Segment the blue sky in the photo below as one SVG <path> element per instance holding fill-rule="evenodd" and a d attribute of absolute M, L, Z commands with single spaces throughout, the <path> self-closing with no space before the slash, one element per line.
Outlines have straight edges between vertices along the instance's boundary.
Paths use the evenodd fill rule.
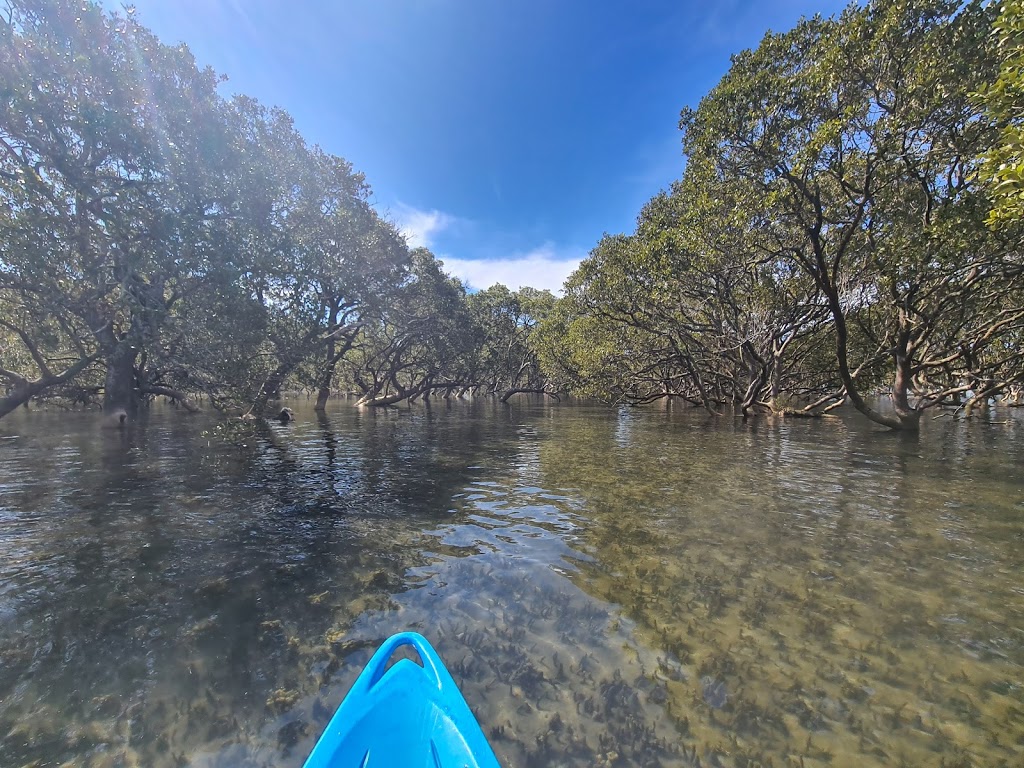
<path fill-rule="evenodd" d="M 845 3 L 832 0 L 649 0 L 297 0 L 288 4 L 266 0 L 134 0 L 139 19 L 167 43 L 187 42 L 199 62 L 227 76 L 225 94 L 243 93 L 290 111 L 304 137 L 349 160 L 368 177 L 378 211 L 403 225 L 411 244 L 429 246 L 449 270 L 479 289 L 499 281 L 514 288 L 529 285 L 556 290 L 604 232 L 631 231 L 642 204 L 681 174 L 683 166 L 677 122 L 681 107 L 695 105 L 728 69 L 730 54 L 757 44 L 767 29 L 789 30 L 802 15 L 836 13 Z"/>

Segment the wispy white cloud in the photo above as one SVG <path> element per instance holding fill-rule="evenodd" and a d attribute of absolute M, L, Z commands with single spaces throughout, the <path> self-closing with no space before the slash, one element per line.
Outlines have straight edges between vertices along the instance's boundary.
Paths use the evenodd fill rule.
<path fill-rule="evenodd" d="M 446 271 L 460 278 L 473 289 L 482 290 L 500 282 L 514 291 L 527 286 L 539 289 L 547 289 L 559 294 L 565 280 L 577 267 L 586 254 L 582 249 L 558 250 L 550 242 L 528 252 L 498 259 L 461 259 L 442 256 Z"/>
<path fill-rule="evenodd" d="M 452 226 L 457 221 L 455 217 L 435 209 L 429 210 L 423 210 L 398 202 L 391 213 L 402 233 L 406 238 L 410 248 L 423 247 L 431 248 L 434 243 L 435 236 Z"/>
<path fill-rule="evenodd" d="M 501 258 L 458 258 L 435 250 L 440 236 L 444 234 L 444 247 L 453 247 L 452 237 L 461 243 L 454 248 L 470 246 L 461 252 L 492 251 L 493 244 L 480 248 L 479 227 L 476 223 L 435 209 L 423 210 L 397 201 L 388 212 L 412 248 L 423 247 L 431 248 L 443 262 L 445 271 L 463 280 L 471 289 L 482 290 L 500 283 L 514 290 L 528 286 L 560 293 L 565 280 L 577 267 L 586 254 L 583 248 L 559 248 L 549 242 L 526 252 L 518 252 Z"/>

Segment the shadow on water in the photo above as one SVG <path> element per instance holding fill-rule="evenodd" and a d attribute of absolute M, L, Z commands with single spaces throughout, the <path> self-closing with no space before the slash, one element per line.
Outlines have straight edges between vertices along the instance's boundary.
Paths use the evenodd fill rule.
<path fill-rule="evenodd" d="M 877 433 L 855 418 L 806 421 L 716 420 L 686 409 L 609 410 L 526 401 L 513 404 L 439 402 L 400 410 L 360 411 L 339 403 L 326 415 L 295 404 L 297 423 L 256 428 L 239 443 L 222 441 L 212 424 L 159 408 L 132 430 L 97 430 L 93 414 L 21 414 L 0 424 L 0 765 L 298 766 L 375 645 L 393 631 L 418 628 L 438 647 L 506 766 L 1017 765 L 1024 737 L 1021 564 L 1024 425 L 932 422 L 918 439 Z"/>

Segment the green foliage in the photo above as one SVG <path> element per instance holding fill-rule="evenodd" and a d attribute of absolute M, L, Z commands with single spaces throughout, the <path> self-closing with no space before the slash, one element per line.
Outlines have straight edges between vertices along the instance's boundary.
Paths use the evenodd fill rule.
<path fill-rule="evenodd" d="M 996 75 L 999 58 L 989 31 L 995 10 L 980 2 L 878 0 L 863 7 L 852 5 L 836 19 L 804 19 L 790 32 L 766 35 L 759 48 L 735 55 L 730 71 L 696 108 L 683 110 L 680 123 L 688 165 L 682 179 L 647 205 L 632 236 L 606 237 L 570 280 L 565 306 L 556 313 L 560 344 L 544 356 L 547 364 L 565 373 L 579 391 L 635 402 L 678 395 L 715 410 L 722 405 L 810 411 L 831 407 L 847 397 L 869 417 L 890 427 L 916 429 L 922 410 L 969 389 L 999 392 L 1020 381 L 1024 371 L 1008 340 L 1020 329 L 1022 272 L 1019 225 L 994 233 L 983 224 L 989 206 L 979 167 L 999 136 L 971 95 Z M 864 396 L 882 386 L 892 390 L 895 416 L 875 411 Z"/>
<path fill-rule="evenodd" d="M 199 69 L 185 46 L 164 46 L 133 18 L 70 0 L 9 0 L 10 18 L 0 23 L 0 377 L 11 393 L 0 400 L 0 415 L 28 399 L 74 386 L 103 392 L 105 408 L 129 411 L 146 397 L 206 395 L 216 406 L 260 412 L 289 384 L 315 387 L 324 401 L 337 380 L 360 391 L 363 405 L 384 405 L 431 394 L 573 391 L 619 403 L 678 396 L 717 413 L 724 409 L 820 412 L 848 398 L 869 417 L 894 428 L 916 428 L 922 410 L 968 390 L 994 394 L 1024 381 L 1019 345 L 1024 315 L 1021 205 L 1021 3 L 878 0 L 830 19 L 814 17 L 735 56 L 730 71 L 697 107 L 680 115 L 687 165 L 682 178 L 643 207 L 634 234 L 604 236 L 567 284 L 565 297 L 498 286 L 470 295 L 428 250 L 410 251 L 397 229 L 372 210 L 367 182 L 347 161 L 306 143 L 287 114 L 245 97 L 225 100 L 213 71 Z M 883 387 L 892 391 L 895 417 L 874 411 L 865 396 Z"/>
<path fill-rule="evenodd" d="M 420 396 L 427 396 L 438 390 L 445 392 L 472 387 L 472 357 L 479 341 L 469 310 L 463 285 L 443 271 L 443 265 L 425 247 L 412 251 L 410 268 L 402 283 L 370 313 L 364 314 L 351 354 L 344 361 L 346 375 L 362 393 L 359 403 L 365 405 L 387 405 Z"/>
<path fill-rule="evenodd" d="M 394 304 L 409 309 L 415 293 L 444 284 L 456 305 L 463 293 L 442 275 L 416 271 L 401 235 L 371 209 L 366 181 L 347 161 L 306 144 L 286 112 L 266 108 L 250 98 L 222 99 L 214 72 L 198 69 L 186 46 L 165 47 L 132 15 L 105 14 L 97 5 L 66 0 L 10 0 L 10 17 L 0 27 L 0 242 L 0 299 L 6 306 L 0 375 L 30 397 L 65 380 L 49 371 L 52 363 L 68 364 L 67 376 L 80 376 L 95 357 L 106 374 L 100 384 L 107 408 L 133 411 L 139 400 L 158 394 L 208 396 L 215 405 L 260 411 L 296 371 L 307 371 L 317 384 L 329 388 L 333 371 L 361 334 Z M 437 358 L 446 344 L 463 345 L 453 326 L 430 349 Z M 33 368 L 42 375 L 28 388 Z M 432 299 L 422 295 L 419 310 Z"/>
<path fill-rule="evenodd" d="M 985 172 L 992 181 L 993 206 L 988 221 L 992 226 L 1018 225 L 1024 217 L 1024 9 L 1022 0 L 1001 0 L 999 16 L 994 23 L 993 33 L 997 39 L 1000 68 L 995 81 L 979 89 L 979 94 L 991 117 L 1000 129 L 999 141 L 986 155 Z"/>
<path fill-rule="evenodd" d="M 847 394 L 872 418 L 890 426 L 915 428 L 922 408 L 949 396 L 968 381 L 971 386 L 1005 387 L 1017 374 L 1004 366 L 1006 356 L 985 357 L 990 337 L 1001 328 L 1005 297 L 1012 305 L 1019 256 L 1013 243 L 991 236 L 981 227 L 985 193 L 978 181 L 979 159 L 995 136 L 972 102 L 970 92 L 993 73 L 996 60 L 987 33 L 992 11 L 979 4 L 933 2 L 911 5 L 886 2 L 848 11 L 837 21 L 805 23 L 784 38 L 799 40 L 785 49 L 806 52 L 779 69 L 754 55 L 752 73 L 735 67 L 727 79 L 731 91 L 786 94 L 787 112 L 795 120 L 737 125 L 716 108 L 717 92 L 708 95 L 709 108 L 693 122 L 693 149 L 719 158 L 718 167 L 749 182 L 761 193 L 765 221 L 793 223 L 764 246 L 789 259 L 814 280 L 827 297 L 838 337 L 837 357 Z M 862 375 L 890 359 L 896 420 L 870 410 L 860 396 L 875 379 Z"/>
<path fill-rule="evenodd" d="M 551 313 L 557 301 L 552 293 L 531 288 L 513 292 L 503 285 L 498 284 L 488 289 L 468 296 L 470 312 L 481 338 L 475 363 L 477 380 L 481 382 L 489 393 L 505 395 L 515 390 L 542 392 L 551 390 L 550 383 L 541 366 L 534 331 Z"/>
<path fill-rule="evenodd" d="M 79 362 L 96 350 L 106 360 L 137 358 L 142 348 L 157 341 L 175 302 L 196 283 L 203 280 L 224 224 L 226 205 L 219 186 L 228 141 L 213 72 L 197 70 L 188 49 L 164 47 L 131 19 L 105 15 L 95 6 L 75 2 L 11 2 L 11 15 L 0 30 L 0 78 L 5 95 L 0 105 L 0 196 L 5 214 L 0 231 L 0 285 L 31 318 L 52 317 L 69 339 Z M 37 364 L 41 371 L 64 354 L 51 346 L 36 319 L 19 327 L 25 347 L 38 347 Z"/>

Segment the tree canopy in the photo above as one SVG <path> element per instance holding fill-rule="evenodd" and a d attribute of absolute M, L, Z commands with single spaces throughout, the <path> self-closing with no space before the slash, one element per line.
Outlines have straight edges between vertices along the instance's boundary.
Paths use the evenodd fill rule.
<path fill-rule="evenodd" d="M 647 205 L 632 236 L 605 237 L 571 279 L 558 317 L 564 342 L 551 359 L 585 391 L 631 402 L 678 396 L 716 411 L 726 406 L 817 414 L 847 400 L 874 421 L 895 429 L 916 429 L 923 410 L 940 403 L 986 398 L 1020 384 L 1023 374 L 1019 342 L 1024 314 L 1020 217 L 1005 208 L 1005 179 L 992 188 L 983 170 L 987 157 L 1006 146 L 1006 115 L 986 111 L 975 95 L 1015 66 L 1000 59 L 1014 15 L 979 2 L 877 0 L 830 18 L 803 19 L 792 31 L 767 34 L 758 49 L 737 54 L 728 73 L 695 109 L 683 109 L 680 123 L 687 162 L 682 179 Z M 891 394 L 892 412 L 878 409 L 868 396 L 882 389 Z M 998 227 L 986 227 L 994 195 L 999 204 Z"/>
<path fill-rule="evenodd" d="M 992 84 L 983 84 L 979 92 L 982 102 L 1001 131 L 998 141 L 988 152 L 986 158 L 986 170 L 990 175 L 993 184 L 994 205 L 988 221 L 995 227 L 1020 221 L 1024 214 L 1024 14 L 1024 3 L 1020 0 L 1003 0 L 994 27 L 998 54 L 1001 61 L 998 75 Z"/>
<path fill-rule="evenodd" d="M 216 73 L 198 67 L 186 46 L 163 46 L 132 14 L 104 13 L 97 5 L 66 0 L 10 0 L 0 31 L 0 201 L 0 379 L 6 384 L 0 416 L 35 397 L 58 395 L 85 402 L 100 396 L 106 413 L 130 420 L 146 400 L 163 394 L 192 409 L 200 396 L 219 408 L 260 415 L 288 384 L 315 388 L 321 408 L 335 385 L 356 390 L 363 405 L 388 404 L 438 391 L 540 387 L 538 371 L 524 367 L 509 375 L 509 361 L 482 351 L 511 340 L 497 318 L 473 309 L 464 287 L 425 249 L 410 252 L 399 230 L 372 209 L 368 184 L 347 161 L 305 141 L 287 113 L 247 97 L 223 98 Z M 523 327 L 509 349 L 528 361 L 528 328 Z M 520 295 L 507 292 L 513 304 L 537 302 L 538 292 Z"/>
<path fill-rule="evenodd" d="M 166 396 L 193 410 L 201 400 L 226 411 L 259 415 L 289 386 L 315 391 L 319 409 L 338 388 L 353 392 L 360 405 L 379 406 L 441 394 L 573 393 L 632 405 L 676 397 L 713 412 L 820 414 L 847 402 L 889 428 L 914 430 L 927 409 L 943 403 L 966 408 L 1024 385 L 1024 265 L 1021 254 L 1021 1 L 873 0 L 830 18 L 812 17 L 734 56 L 730 70 L 696 107 L 682 110 L 682 177 L 643 206 L 634 233 L 605 235 L 567 282 L 563 298 L 529 288 L 470 291 L 427 249 L 411 250 L 397 227 L 374 211 L 367 181 L 349 162 L 305 141 L 287 113 L 246 97 L 224 98 L 215 72 L 198 67 L 186 46 L 165 46 L 133 16 L 70 0 L 8 0 L 0 43 L 0 417 L 36 397 L 101 403 L 110 416 L 129 420 L 152 397 Z M 890 395 L 891 409 L 878 406 L 880 392 Z"/>

